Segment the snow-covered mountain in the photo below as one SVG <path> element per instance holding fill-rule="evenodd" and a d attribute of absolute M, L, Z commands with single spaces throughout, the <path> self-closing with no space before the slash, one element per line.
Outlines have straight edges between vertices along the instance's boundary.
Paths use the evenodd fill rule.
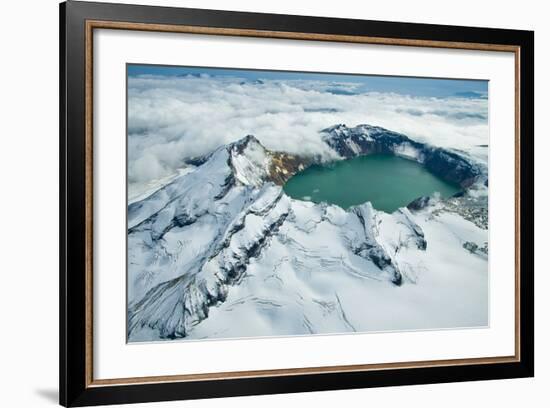
<path fill-rule="evenodd" d="M 323 140 L 342 158 L 374 153 L 394 153 L 419 161 L 442 177 L 465 186 L 464 194 L 447 200 L 421 198 L 391 214 L 376 211 L 369 202 L 344 211 L 339 206 L 294 200 L 284 194 L 281 184 L 317 159 L 267 151 L 253 135 L 219 148 L 199 161 L 196 168 L 177 177 L 144 199 L 128 206 L 128 333 L 130 342 L 182 338 L 202 338 L 308 334 L 380 330 L 396 330 L 487 325 L 487 245 L 486 164 L 477 162 L 465 154 L 437 148 L 413 141 L 405 136 L 377 127 L 362 125 L 352 129 L 339 125 L 323 131 Z"/>

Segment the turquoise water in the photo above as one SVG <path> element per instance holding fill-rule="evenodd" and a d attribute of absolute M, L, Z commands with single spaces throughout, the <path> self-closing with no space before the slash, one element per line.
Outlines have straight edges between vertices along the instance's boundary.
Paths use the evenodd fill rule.
<path fill-rule="evenodd" d="M 370 201 L 375 208 L 387 212 L 392 212 L 401 207 L 405 206 L 416 198 L 439 192 L 442 197 L 448 197 L 458 192 L 460 188 L 441 179 L 430 173 L 420 164 L 414 161 L 391 155 L 369 155 L 336 162 L 326 166 L 314 165 L 295 175 L 285 184 L 284 189 L 289 196 L 296 199 L 334 204 L 346 209 L 351 206 Z"/>

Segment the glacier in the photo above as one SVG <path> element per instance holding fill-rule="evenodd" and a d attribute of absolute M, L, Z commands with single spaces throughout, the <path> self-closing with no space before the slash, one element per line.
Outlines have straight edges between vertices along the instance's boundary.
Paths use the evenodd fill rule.
<path fill-rule="evenodd" d="M 321 131 L 321 138 L 340 160 L 366 154 L 389 153 L 417 161 L 439 176 L 462 186 L 462 192 L 448 199 L 422 197 L 390 214 L 377 210 L 368 202 L 345 210 L 335 205 L 296 200 L 285 195 L 282 186 L 293 174 L 322 159 L 267 150 L 253 135 L 220 147 L 205 157 L 194 158 L 190 167 L 128 205 L 127 333 L 129 342 L 168 340 L 300 335 L 380 331 L 482 327 L 488 325 L 488 183 L 487 162 L 478 156 L 414 141 L 404 135 L 375 126 L 361 125 L 353 128 L 337 125 Z"/>

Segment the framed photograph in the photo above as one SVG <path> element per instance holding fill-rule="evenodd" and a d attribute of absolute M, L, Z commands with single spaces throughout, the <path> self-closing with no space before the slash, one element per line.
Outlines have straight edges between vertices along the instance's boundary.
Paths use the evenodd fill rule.
<path fill-rule="evenodd" d="M 60 6 L 60 181 L 61 185 L 60 320 L 60 404 L 78 406 L 522 377 L 534 376 L 533 277 L 534 170 L 533 161 L 534 32 L 524 31 L 67 1 Z"/>

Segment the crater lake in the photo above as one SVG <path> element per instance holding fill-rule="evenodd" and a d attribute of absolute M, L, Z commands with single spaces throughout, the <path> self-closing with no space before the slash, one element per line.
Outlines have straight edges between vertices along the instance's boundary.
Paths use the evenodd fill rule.
<path fill-rule="evenodd" d="M 375 209 L 390 213 L 401 207 L 405 206 L 418 197 L 431 195 L 437 192 L 446 198 L 460 191 L 460 186 L 449 183 L 431 173 L 419 163 L 415 161 L 392 155 L 374 154 L 376 155 L 361 156 L 324 165 L 313 165 L 291 177 L 284 186 L 285 193 L 293 198 L 317 203 L 324 202 L 337 205 L 345 209 L 370 201 Z"/>

